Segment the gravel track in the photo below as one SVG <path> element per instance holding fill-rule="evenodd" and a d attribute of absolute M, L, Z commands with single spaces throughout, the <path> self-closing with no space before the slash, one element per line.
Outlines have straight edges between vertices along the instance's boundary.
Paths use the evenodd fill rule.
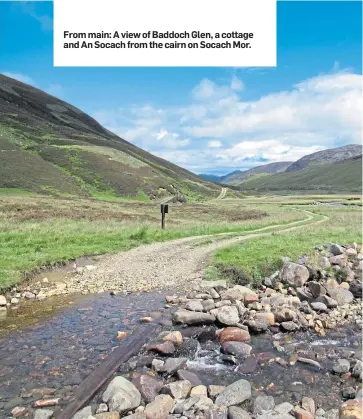
<path fill-rule="evenodd" d="M 171 287 L 175 288 L 188 289 L 203 278 L 205 266 L 212 252 L 216 249 L 256 238 L 271 235 L 273 231 L 263 232 L 274 227 L 274 232 L 285 233 L 304 227 L 308 224 L 316 224 L 326 221 L 329 217 L 309 223 L 313 218 L 312 212 L 304 211 L 309 215 L 306 219 L 283 225 L 270 226 L 255 230 L 244 236 L 232 236 L 224 233 L 210 236 L 202 236 L 185 238 L 161 243 L 156 243 L 145 245 L 120 253 L 103 257 L 97 264 L 97 268 L 91 271 L 86 271 L 82 274 L 67 279 L 67 291 L 71 293 L 88 292 L 94 293 L 108 290 L 123 291 L 137 291 Z M 304 225 L 294 225 L 305 221 Z"/>

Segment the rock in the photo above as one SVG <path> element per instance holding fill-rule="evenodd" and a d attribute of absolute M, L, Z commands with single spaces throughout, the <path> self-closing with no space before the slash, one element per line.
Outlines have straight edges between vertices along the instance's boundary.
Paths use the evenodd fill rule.
<path fill-rule="evenodd" d="M 19 304 L 20 300 L 18 298 L 14 297 L 11 299 L 11 304 L 15 305 Z"/>
<path fill-rule="evenodd" d="M 361 419 L 363 415 L 361 402 L 362 401 L 354 399 L 356 400 L 349 400 L 343 403 L 340 408 L 339 411 L 339 419 Z"/>
<path fill-rule="evenodd" d="M 218 309 L 217 317 L 218 321 L 224 325 L 231 326 L 233 326 L 239 323 L 239 314 L 236 306 L 224 306 Z"/>
<path fill-rule="evenodd" d="M 217 407 L 212 407 L 211 409 L 207 410 L 204 414 L 204 415 L 203 419 L 227 419 L 227 411 L 225 410 L 217 410 Z"/>
<path fill-rule="evenodd" d="M 302 287 L 309 278 L 309 270 L 305 266 L 290 262 L 284 264 L 281 274 L 281 280 L 290 285 L 297 287 Z"/>
<path fill-rule="evenodd" d="M 313 281 L 311 281 L 307 283 L 309 289 L 314 298 L 318 298 L 318 297 L 326 294 L 326 290 L 320 283 Z"/>
<path fill-rule="evenodd" d="M 356 256 L 358 253 L 356 249 L 352 248 L 347 248 L 345 252 L 348 257 L 352 256 Z"/>
<path fill-rule="evenodd" d="M 231 419 L 251 419 L 251 417 L 249 413 L 245 410 L 239 407 L 235 406 L 232 406 L 228 408 L 228 418 Z"/>
<path fill-rule="evenodd" d="M 24 298 L 29 300 L 34 299 L 35 299 L 36 295 L 34 293 L 27 291 L 22 294 Z"/>
<path fill-rule="evenodd" d="M 98 406 L 97 410 L 96 408 L 96 413 L 103 413 L 108 411 L 108 407 L 106 403 L 100 403 Z"/>
<path fill-rule="evenodd" d="M 249 342 L 251 338 L 249 332 L 245 330 L 241 329 L 237 327 L 227 327 L 222 330 L 219 335 L 219 340 L 221 344 L 228 341 L 231 342 L 231 341 L 242 342 Z"/>
<path fill-rule="evenodd" d="M 316 361 L 308 358 L 298 357 L 297 356 L 297 361 L 302 363 L 311 365 L 319 369 L 321 369 L 321 365 Z"/>
<path fill-rule="evenodd" d="M 199 377 L 194 373 L 190 371 L 181 369 L 177 371 L 177 375 L 180 380 L 186 380 L 190 382 L 193 386 L 195 386 L 203 384 Z"/>
<path fill-rule="evenodd" d="M 224 280 L 217 280 L 215 281 L 201 281 L 200 284 L 200 289 L 204 289 L 207 290 L 213 288 L 218 292 L 222 290 L 228 289 L 227 288 L 227 282 Z"/>
<path fill-rule="evenodd" d="M 279 414 L 288 414 L 294 410 L 294 406 L 291 404 L 287 402 L 284 402 L 280 404 L 276 406 L 275 405 L 274 411 L 278 413 Z"/>
<path fill-rule="evenodd" d="M 246 296 L 250 296 L 252 297 L 254 301 L 258 300 L 258 296 L 254 291 L 249 288 L 244 286 L 237 285 L 233 287 L 232 287 L 222 294 L 222 298 L 228 300 L 236 301 L 240 301 L 244 302 Z"/>
<path fill-rule="evenodd" d="M 162 389 L 163 393 L 171 394 L 170 395 L 175 399 L 183 399 L 187 398 L 192 387 L 190 381 L 184 380 L 180 381 L 178 381 L 170 383 L 164 386 L 163 391 Z"/>
<path fill-rule="evenodd" d="M 165 362 L 164 366 L 163 367 L 163 371 L 169 374 L 173 374 L 174 373 L 180 369 L 186 364 L 187 360 L 187 358 L 168 358 Z"/>
<path fill-rule="evenodd" d="M 146 417 L 145 413 L 141 412 L 137 412 L 137 413 L 130 415 L 127 416 L 127 419 L 146 419 Z"/>
<path fill-rule="evenodd" d="M 327 307 L 324 303 L 320 302 L 311 302 L 310 304 L 313 309 L 318 312 L 328 312 L 328 308 Z"/>
<path fill-rule="evenodd" d="M 232 304 L 230 300 L 222 300 L 220 301 L 216 303 L 215 302 L 215 307 L 218 308 L 222 307 L 223 306 L 228 305 L 230 306 Z"/>
<path fill-rule="evenodd" d="M 251 397 L 251 386 L 249 382 L 243 379 L 241 379 L 226 387 L 225 391 L 218 395 L 215 402 L 216 405 L 221 405 L 229 407 L 230 406 L 237 405 L 243 402 Z"/>
<path fill-rule="evenodd" d="M 202 396 L 196 396 L 197 400 L 198 399 L 194 405 L 194 407 L 195 409 L 203 411 L 208 410 L 213 406 L 213 401 L 206 396 L 204 395 L 200 395 Z"/>
<path fill-rule="evenodd" d="M 275 406 L 275 402 L 273 397 L 271 396 L 257 396 L 254 402 L 253 409 L 253 415 L 256 416 L 261 414 L 264 412 L 268 411 L 273 410 Z"/>
<path fill-rule="evenodd" d="M 353 295 L 356 298 L 358 298 L 362 299 L 362 283 L 351 283 L 349 289 L 349 290 Z"/>
<path fill-rule="evenodd" d="M 212 315 L 205 313 L 196 312 L 182 311 L 178 311 L 173 314 L 173 322 L 178 323 L 190 325 L 201 325 L 206 324 L 204 325 L 213 324 L 215 321 L 215 317 Z"/>
<path fill-rule="evenodd" d="M 207 312 L 215 308 L 215 305 L 214 300 L 206 300 L 202 302 L 203 310 L 205 312 Z"/>
<path fill-rule="evenodd" d="M 163 387 L 163 382 L 147 374 L 143 374 L 143 375 L 133 378 L 132 382 L 139 391 L 142 397 L 147 404 L 153 401 L 159 392 Z"/>
<path fill-rule="evenodd" d="M 251 332 L 256 333 L 261 333 L 268 330 L 269 324 L 265 319 L 259 319 L 257 320 L 249 320 L 245 322 Z"/>
<path fill-rule="evenodd" d="M 326 257 L 324 256 L 319 258 L 319 262 L 318 263 L 321 268 L 326 269 L 330 268 L 331 266 L 329 259 Z"/>
<path fill-rule="evenodd" d="M 53 411 L 48 409 L 38 409 L 35 411 L 34 418 L 35 419 L 48 419 L 52 417 L 53 413 Z"/>
<path fill-rule="evenodd" d="M 296 419 L 314 419 L 314 415 L 313 415 L 309 412 L 299 406 L 296 406 L 295 409 L 295 413 Z"/>
<path fill-rule="evenodd" d="M 355 396 L 356 399 L 362 400 L 363 396 L 363 392 L 362 388 L 358 390 Z"/>
<path fill-rule="evenodd" d="M 196 300 L 192 300 L 188 302 L 185 307 L 188 310 L 198 312 L 202 312 L 204 308 L 201 302 L 202 301 Z"/>
<path fill-rule="evenodd" d="M 341 395 L 342 393 L 342 398 L 346 400 L 347 399 L 354 399 L 356 395 L 356 392 L 354 388 L 352 387 L 347 387 L 343 389 L 342 388 Z"/>
<path fill-rule="evenodd" d="M 129 381 L 125 378 L 120 376 L 117 376 L 111 381 L 106 390 L 103 394 L 102 399 L 103 402 L 108 404 L 110 411 L 116 411 L 121 413 L 125 413 L 139 406 L 141 401 L 141 395 L 139 391 L 134 384 Z"/>
<path fill-rule="evenodd" d="M 279 311 L 275 312 L 275 320 L 279 323 L 296 320 L 297 316 L 296 312 L 290 309 L 286 308 L 281 308 Z"/>
<path fill-rule="evenodd" d="M 300 301 L 306 301 L 311 302 L 314 298 L 312 294 L 307 290 L 303 288 L 297 288 L 296 290 L 297 294 L 297 298 L 298 297 Z"/>
<path fill-rule="evenodd" d="M 151 323 L 153 320 L 153 318 L 149 316 L 144 316 L 146 317 L 142 317 L 138 320 L 142 323 Z"/>
<path fill-rule="evenodd" d="M 214 398 L 220 394 L 224 391 L 226 387 L 225 386 L 215 385 L 209 385 L 208 388 L 208 394 L 210 398 Z"/>
<path fill-rule="evenodd" d="M 243 363 L 238 366 L 238 372 L 244 374 L 249 374 L 253 373 L 256 369 L 258 365 L 258 361 L 253 357 L 247 357 L 249 358 L 245 359 Z"/>
<path fill-rule="evenodd" d="M 169 413 L 172 409 L 174 405 L 174 402 L 171 396 L 167 395 L 158 395 L 152 403 L 146 405 L 144 412 L 147 419 L 166 419 Z"/>
<path fill-rule="evenodd" d="M 312 414 L 314 417 L 315 415 L 316 410 L 315 401 L 311 398 L 307 397 L 303 397 L 301 403 L 301 407 L 305 410 Z"/>
<path fill-rule="evenodd" d="M 329 293 L 330 297 L 337 301 L 337 304 L 340 305 L 348 304 L 352 302 L 354 298 L 353 294 L 348 290 L 343 288 L 337 288 L 335 289 L 329 289 Z"/>
<path fill-rule="evenodd" d="M 7 301 L 5 297 L 6 296 L 0 295 L 0 306 L 4 307 L 5 306 L 6 308 L 7 302 Z"/>
<path fill-rule="evenodd" d="M 332 244 L 329 248 L 329 252 L 333 254 L 335 256 L 344 254 L 344 248 L 340 246 L 337 244 Z"/>
<path fill-rule="evenodd" d="M 176 414 L 181 414 L 184 412 L 188 411 L 199 401 L 199 397 L 193 397 L 185 400 L 181 400 L 177 402 L 174 408 L 173 413 Z"/>
<path fill-rule="evenodd" d="M 299 328 L 299 326 L 295 323 L 292 321 L 286 321 L 288 322 L 283 322 L 281 323 L 281 327 L 286 331 L 292 332 L 298 330 Z"/>
<path fill-rule="evenodd" d="M 232 341 L 228 342 L 224 342 L 222 345 L 222 349 L 224 353 L 226 353 L 237 356 L 237 357 L 246 358 L 250 355 L 252 348 L 251 346 L 243 342 L 237 342 Z"/>
<path fill-rule="evenodd" d="M 153 359 L 152 364 L 151 364 L 153 369 L 156 371 L 162 371 L 164 365 L 164 361 L 157 359 Z"/>
<path fill-rule="evenodd" d="M 338 419 L 339 417 L 339 410 L 337 409 L 332 409 L 328 411 L 324 415 L 326 419 Z"/>
<path fill-rule="evenodd" d="M 362 377 L 362 373 L 363 365 L 362 361 L 358 360 L 357 360 L 355 365 L 352 371 L 352 375 L 361 379 Z"/>
<path fill-rule="evenodd" d="M 91 406 L 87 406 L 85 407 L 76 413 L 73 417 L 73 419 L 88 419 L 90 415 L 92 418 L 92 411 Z"/>
<path fill-rule="evenodd" d="M 330 297 L 326 295 L 324 295 L 319 297 L 314 301 L 316 302 L 320 302 L 324 304 L 329 308 L 336 308 L 338 305 L 337 301 Z"/>
<path fill-rule="evenodd" d="M 207 387 L 203 385 L 201 385 L 193 387 L 190 393 L 190 397 L 199 396 L 206 396 L 207 398 Z"/>
<path fill-rule="evenodd" d="M 345 267 L 347 263 L 347 257 L 344 255 L 336 255 L 338 256 L 333 256 L 329 258 L 331 265 L 336 265 L 340 267 Z"/>
<path fill-rule="evenodd" d="M 150 345 L 148 348 L 149 351 L 154 351 L 159 353 L 163 355 L 170 355 L 174 353 L 175 352 L 175 348 L 174 344 L 170 341 L 165 341 L 165 342 L 160 344 Z"/>
<path fill-rule="evenodd" d="M 15 418 L 19 417 L 23 417 L 27 415 L 27 409 L 25 407 L 17 406 L 13 408 L 11 412 L 12 413 L 12 417 Z"/>
<path fill-rule="evenodd" d="M 182 334 L 178 331 L 174 331 L 169 333 L 165 336 L 163 338 L 164 341 L 169 341 L 178 345 L 182 344 L 183 342 L 183 338 Z"/>
<path fill-rule="evenodd" d="M 332 369 L 335 373 L 339 374 L 343 374 L 349 372 L 350 366 L 350 364 L 348 360 L 344 359 L 338 359 L 337 362 L 335 362 Z"/>
<path fill-rule="evenodd" d="M 268 321 L 266 322 L 270 325 L 274 325 L 275 323 L 275 317 L 273 313 L 271 312 L 261 312 L 256 314 L 255 319 L 257 320 Z"/>
<path fill-rule="evenodd" d="M 102 412 L 104 413 L 99 413 L 94 415 L 94 418 L 99 419 L 120 419 L 120 414 L 117 412 Z"/>

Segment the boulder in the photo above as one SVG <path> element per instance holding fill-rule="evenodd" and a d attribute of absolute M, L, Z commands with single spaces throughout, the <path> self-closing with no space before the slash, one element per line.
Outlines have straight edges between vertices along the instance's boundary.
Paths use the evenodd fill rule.
<path fill-rule="evenodd" d="M 251 386 L 249 382 L 243 379 L 237 381 L 226 387 L 225 391 L 218 395 L 214 403 L 217 405 L 227 406 L 227 407 L 240 404 L 252 397 L 251 396 Z"/>
<path fill-rule="evenodd" d="M 174 344 L 170 341 L 166 341 L 164 342 L 159 344 L 151 345 L 148 348 L 149 351 L 154 351 L 160 354 L 165 355 L 170 355 L 174 353 L 175 352 L 175 348 Z"/>
<path fill-rule="evenodd" d="M 164 393 L 170 394 L 174 399 L 183 399 L 187 398 L 192 387 L 190 381 L 184 380 L 180 380 L 182 381 L 178 381 L 170 383 L 165 385 L 162 391 Z"/>
<path fill-rule="evenodd" d="M 319 302 L 324 304 L 329 308 L 336 308 L 338 305 L 337 301 L 330 297 L 326 295 L 325 295 L 318 297 L 315 301 L 315 302 Z"/>
<path fill-rule="evenodd" d="M 221 344 L 228 341 L 231 342 L 231 341 L 244 342 L 249 342 L 251 338 L 249 332 L 245 330 L 241 329 L 237 327 L 227 327 L 222 330 L 219 335 L 219 340 Z"/>
<path fill-rule="evenodd" d="M 92 411 L 91 406 L 86 406 L 75 414 L 72 419 L 88 419 L 89 416 L 93 417 L 92 416 Z"/>
<path fill-rule="evenodd" d="M 352 375 L 361 379 L 362 379 L 362 375 L 363 365 L 362 361 L 358 360 L 356 360 L 356 363 L 352 371 Z"/>
<path fill-rule="evenodd" d="M 296 312 L 288 308 L 281 308 L 281 309 L 275 312 L 275 320 L 279 323 L 296 320 L 297 316 Z"/>
<path fill-rule="evenodd" d="M 232 406 L 228 408 L 228 418 L 231 419 L 251 419 L 251 417 L 249 413 L 245 410 L 239 407 L 235 406 Z"/>
<path fill-rule="evenodd" d="M 314 298 L 318 298 L 318 297 L 326 294 L 326 289 L 319 283 L 315 281 L 311 281 L 307 284 L 310 291 L 310 292 Z"/>
<path fill-rule="evenodd" d="M 233 326 L 239 323 L 239 314 L 236 306 L 223 306 L 218 309 L 217 316 L 216 316 L 218 320 L 221 324 L 229 326 Z"/>
<path fill-rule="evenodd" d="M 135 386 L 140 392 L 142 397 L 147 404 L 154 400 L 157 395 L 163 386 L 163 382 L 147 374 L 144 374 L 140 376 L 133 378 L 132 382 Z"/>
<path fill-rule="evenodd" d="M 330 288 L 328 292 L 331 298 L 332 298 L 337 301 L 337 304 L 340 305 L 348 304 L 352 302 L 354 298 L 353 294 L 348 290 L 343 288 Z"/>
<path fill-rule="evenodd" d="M 117 412 L 102 412 L 104 413 L 95 414 L 93 417 L 96 419 L 120 419 L 120 414 Z"/>
<path fill-rule="evenodd" d="M 338 359 L 334 364 L 332 369 L 335 373 L 339 374 L 343 374 L 349 372 L 350 367 L 350 363 L 348 360 L 344 359 Z"/>
<path fill-rule="evenodd" d="M 225 386 L 215 385 L 209 385 L 208 388 L 208 394 L 210 398 L 214 398 L 220 394 L 224 391 L 226 387 Z"/>
<path fill-rule="evenodd" d="M 343 255 L 339 255 L 337 256 L 333 256 L 329 258 L 331 265 L 336 265 L 341 267 L 345 267 L 347 264 L 347 256 Z"/>
<path fill-rule="evenodd" d="M 148 404 L 145 408 L 144 413 L 147 419 L 166 419 L 168 415 L 171 411 L 174 406 L 174 401 L 171 396 L 167 395 L 158 395 L 153 402 Z"/>
<path fill-rule="evenodd" d="M 311 302 L 310 304 L 313 309 L 318 312 L 327 312 L 329 311 L 327 307 L 324 303 L 320 302 Z"/>
<path fill-rule="evenodd" d="M 205 313 L 200 312 L 182 311 L 176 311 L 173 315 L 173 322 L 178 323 L 190 325 L 206 325 L 213 324 L 215 321 L 215 317 L 212 315 Z"/>
<path fill-rule="evenodd" d="M 240 301 L 244 302 L 246 296 L 251 296 L 258 299 L 258 295 L 252 290 L 250 288 L 243 286 L 237 285 L 233 287 L 232 287 L 222 294 L 222 298 L 225 299 L 235 301 Z"/>
<path fill-rule="evenodd" d="M 5 297 L 6 296 L 0 295 L 0 306 L 2 307 L 6 307 L 7 303 L 7 301 Z"/>
<path fill-rule="evenodd" d="M 203 385 L 200 385 L 193 387 L 190 393 L 190 397 L 201 396 L 207 396 L 207 387 Z"/>
<path fill-rule="evenodd" d="M 309 270 L 305 266 L 290 262 L 284 264 L 281 274 L 281 280 L 286 283 L 293 286 L 298 287 L 302 287 L 309 278 Z"/>
<path fill-rule="evenodd" d="M 165 362 L 163 367 L 162 370 L 167 373 L 169 374 L 173 374 L 174 373 L 180 369 L 186 364 L 187 360 L 187 358 L 168 358 Z"/>
<path fill-rule="evenodd" d="M 362 406 L 361 400 L 355 399 L 353 400 L 349 400 L 343 403 L 340 408 L 339 411 L 339 419 L 361 419 L 363 415 Z"/>
<path fill-rule="evenodd" d="M 102 401 L 108 404 L 110 411 L 116 411 L 121 413 L 125 413 L 139 406 L 141 402 L 141 395 L 139 391 L 135 386 L 135 385 L 122 376 L 116 376 L 110 383 L 105 391 L 102 396 Z"/>
<path fill-rule="evenodd" d="M 245 322 L 249 329 L 252 333 L 260 333 L 264 332 L 268 330 L 269 324 L 266 319 L 258 319 L 254 320 L 249 320 Z"/>
<path fill-rule="evenodd" d="M 299 326 L 295 323 L 292 321 L 286 321 L 288 322 L 283 322 L 281 323 L 281 327 L 286 331 L 292 332 L 298 330 L 299 328 Z"/>
<path fill-rule="evenodd" d="M 185 306 L 186 309 L 192 311 L 198 312 L 202 312 L 203 310 L 203 306 L 201 301 L 199 300 L 190 300 Z"/>
<path fill-rule="evenodd" d="M 340 246 L 337 244 L 332 244 L 329 248 L 329 252 L 333 254 L 335 256 L 344 254 L 344 248 Z"/>
<path fill-rule="evenodd" d="M 184 380 L 188 381 L 194 386 L 200 385 L 203 384 L 200 378 L 193 372 L 186 370 L 185 370 L 182 369 L 177 371 L 177 375 L 180 380 Z"/>
<path fill-rule="evenodd" d="M 273 410 L 275 406 L 275 402 L 273 397 L 271 396 L 257 396 L 254 402 L 253 409 L 253 415 L 256 416 L 260 415 L 264 412 Z"/>
<path fill-rule="evenodd" d="M 349 290 L 353 295 L 356 298 L 362 299 L 362 283 L 351 283 L 349 287 Z"/>
<path fill-rule="evenodd" d="M 207 290 L 213 288 L 218 292 L 222 290 L 228 289 L 227 288 L 227 282 L 224 280 L 217 280 L 215 281 L 201 281 L 200 284 L 200 289 L 205 290 Z"/>
<path fill-rule="evenodd" d="M 179 345 L 183 343 L 183 337 L 180 331 L 173 331 L 164 336 L 163 339 L 165 341 L 169 341 L 175 344 Z"/>
<path fill-rule="evenodd" d="M 35 419 L 50 419 L 53 415 L 53 411 L 48 409 L 38 409 L 35 411 L 34 418 Z"/>
<path fill-rule="evenodd" d="M 233 342 L 235 341 L 227 342 L 229 341 L 222 343 L 222 351 L 225 353 L 229 354 L 234 355 L 240 358 L 246 358 L 250 355 L 252 348 L 251 346 L 245 343 L 241 342 Z"/>

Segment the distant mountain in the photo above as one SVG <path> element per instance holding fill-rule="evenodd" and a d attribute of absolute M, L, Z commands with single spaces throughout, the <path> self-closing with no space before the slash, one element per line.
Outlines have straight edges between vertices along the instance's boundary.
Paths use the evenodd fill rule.
<path fill-rule="evenodd" d="M 172 195 L 184 200 L 218 196 L 221 188 L 174 164 L 153 155 L 120 138 L 103 127 L 95 120 L 77 108 L 38 89 L 0 74 L 0 188 L 19 188 L 39 193 L 45 193 L 63 196 L 106 197 L 128 197 L 147 200 Z"/>
<path fill-rule="evenodd" d="M 362 154 L 362 147 L 363 146 L 359 145 L 352 144 L 341 147 L 319 151 L 305 156 L 298 160 L 292 164 L 287 168 L 286 172 L 300 171 L 314 165 L 320 165 L 339 162 Z"/>
<path fill-rule="evenodd" d="M 264 165 L 258 166 L 254 168 L 245 171 L 241 171 L 235 172 L 225 176 L 224 183 L 232 185 L 238 185 L 242 183 L 252 176 L 260 174 L 273 174 L 283 172 L 294 162 L 274 162 L 276 163 L 271 163 Z"/>
<path fill-rule="evenodd" d="M 316 164 L 299 171 L 288 171 L 281 173 L 270 175 L 262 175 L 251 177 L 239 186 L 239 189 L 243 191 L 262 193 L 270 192 L 275 193 L 317 193 L 362 193 L 362 156 L 360 155 L 337 162 L 320 165 Z"/>
<path fill-rule="evenodd" d="M 205 174 L 198 175 L 204 179 L 212 181 L 229 185 L 239 185 L 244 181 L 251 176 L 258 174 L 268 174 L 279 173 L 284 171 L 294 162 L 276 162 L 264 165 L 258 166 L 254 168 L 243 171 L 241 170 L 236 170 L 232 172 L 225 175 L 220 176 Z"/>

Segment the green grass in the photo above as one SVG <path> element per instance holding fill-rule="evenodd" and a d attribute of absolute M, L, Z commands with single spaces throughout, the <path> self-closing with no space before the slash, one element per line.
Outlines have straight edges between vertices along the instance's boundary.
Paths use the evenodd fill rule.
<path fill-rule="evenodd" d="M 141 244 L 174 239 L 185 237 L 223 233 L 234 233 L 243 234 L 253 230 L 278 224 L 285 224 L 306 219 L 306 214 L 295 211 L 291 208 L 285 208 L 273 205 L 267 206 L 262 212 L 252 205 L 242 205 L 242 201 L 233 200 L 218 204 L 170 205 L 166 221 L 167 230 L 160 230 L 160 205 L 143 202 L 102 202 L 83 199 L 61 199 L 42 197 L 5 196 L 0 198 L 0 287 L 6 287 L 20 280 L 23 274 L 44 266 L 86 255 L 103 254 L 129 249 Z"/>
<path fill-rule="evenodd" d="M 276 232 L 269 236 L 259 238 L 215 251 L 211 265 L 207 271 L 207 278 L 212 279 L 219 277 L 237 277 L 244 278 L 250 281 L 258 281 L 269 275 L 281 267 L 282 263 L 281 257 L 286 256 L 294 260 L 305 253 L 312 252 L 313 246 L 331 243 L 349 244 L 355 242 L 361 243 L 362 238 L 361 231 L 362 215 L 359 209 L 334 207 L 311 208 L 315 213 L 327 216 L 331 219 L 323 223 L 307 226 L 303 229 L 286 233 Z"/>

